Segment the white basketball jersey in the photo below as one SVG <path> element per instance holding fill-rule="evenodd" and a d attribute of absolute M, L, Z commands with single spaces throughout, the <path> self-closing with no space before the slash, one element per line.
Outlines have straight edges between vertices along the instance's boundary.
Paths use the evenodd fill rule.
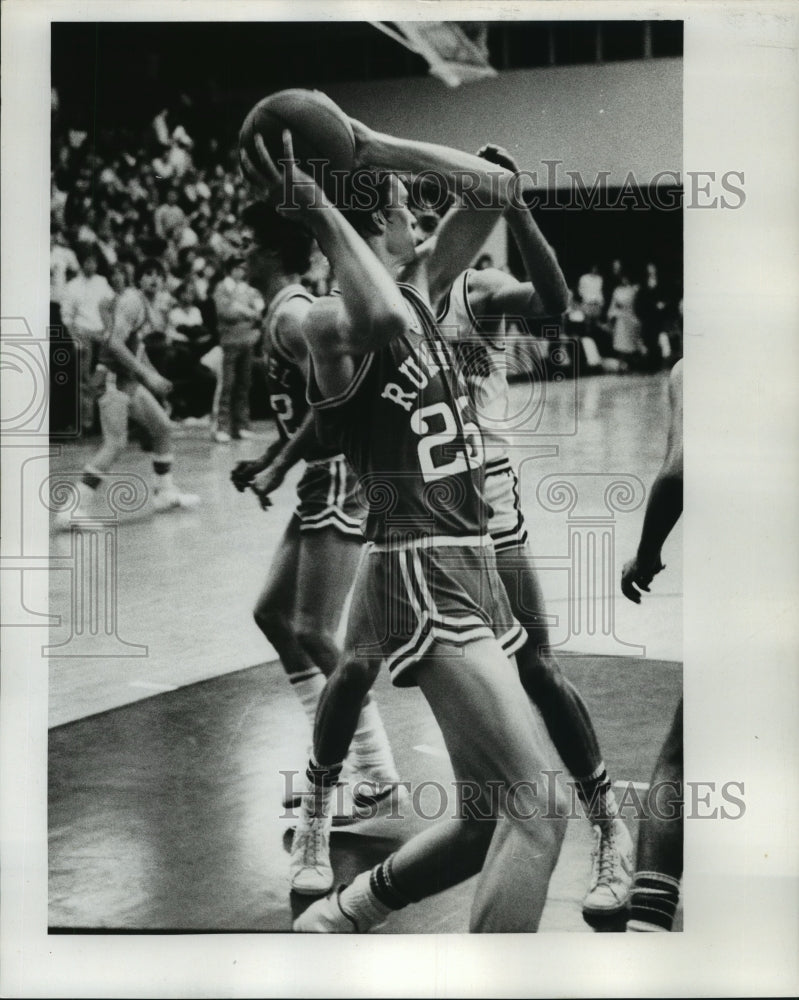
<path fill-rule="evenodd" d="M 450 345 L 467 383 L 479 425 L 483 433 L 487 468 L 500 462 L 507 463 L 510 440 L 507 424 L 508 394 L 505 359 L 504 322 L 495 334 L 483 333 L 478 322 L 475 318 L 468 301 L 468 286 L 473 270 L 469 269 L 458 276 L 440 307 L 437 318 L 439 329 Z"/>

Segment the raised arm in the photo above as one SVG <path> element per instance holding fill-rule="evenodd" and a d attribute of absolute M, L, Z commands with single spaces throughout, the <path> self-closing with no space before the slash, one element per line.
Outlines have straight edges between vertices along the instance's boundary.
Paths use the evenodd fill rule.
<path fill-rule="evenodd" d="M 495 279 L 490 292 L 477 306 L 475 313 L 496 319 L 501 316 L 531 317 L 556 316 L 564 312 L 568 304 L 568 286 L 554 252 L 538 226 L 529 208 L 520 200 L 513 199 L 504 212 L 512 235 L 520 251 L 528 282 L 519 282 L 505 275 L 505 280 Z M 518 174 L 518 166 L 506 150 L 495 146 L 485 146 L 480 152 L 480 156 Z"/>
<path fill-rule="evenodd" d="M 654 576 L 664 568 L 661 559 L 661 548 L 682 513 L 683 505 L 683 438 L 682 434 L 683 410 L 683 362 L 679 361 L 672 371 L 669 386 L 670 409 L 671 413 L 666 454 L 660 470 L 652 486 L 646 508 L 641 536 L 635 558 L 626 563 L 622 571 L 621 587 L 625 596 L 635 603 L 640 603 L 640 590 L 649 592 L 649 585 Z"/>
<path fill-rule="evenodd" d="M 241 153 L 242 171 L 249 182 L 259 188 L 282 188 L 283 199 L 277 210 L 311 230 L 336 274 L 341 296 L 316 303 L 309 312 L 304 328 L 314 359 L 329 363 L 346 356 L 363 355 L 383 346 L 407 329 L 408 317 L 401 294 L 391 276 L 372 251 L 311 178 L 299 169 L 294 158 L 289 130 L 284 133 L 285 156 L 281 163 L 282 171 L 278 171 L 259 135 L 255 140 L 260 162 L 254 165 L 245 151 Z"/>
<path fill-rule="evenodd" d="M 516 195 L 509 187 L 514 181 L 514 173 L 502 165 L 482 157 L 440 145 L 398 138 L 371 130 L 360 122 L 351 119 L 356 140 L 358 163 L 413 174 L 434 173 L 459 200 L 446 214 L 434 235 L 419 247 L 420 262 L 426 269 L 427 284 L 431 301 L 435 303 L 448 289 L 457 276 L 470 264 L 500 219 L 502 212 Z"/>

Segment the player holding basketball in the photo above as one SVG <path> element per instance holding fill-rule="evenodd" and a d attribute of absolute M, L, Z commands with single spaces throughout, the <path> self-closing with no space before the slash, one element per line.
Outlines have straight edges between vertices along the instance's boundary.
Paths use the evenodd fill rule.
<path fill-rule="evenodd" d="M 365 931 L 395 910 L 480 872 L 470 924 L 473 930 L 536 930 L 565 827 L 548 798 L 542 772 L 548 762 L 545 741 L 509 657 L 527 638 L 509 609 L 487 533 L 482 442 L 464 383 L 458 377 L 427 300 L 431 283 L 449 283 L 481 246 L 497 215 L 491 211 L 461 211 L 439 234 L 439 249 L 416 275 L 417 287 L 394 283 L 401 269 L 415 258 L 414 222 L 404 186 L 394 173 L 363 173 L 376 200 L 361 211 L 348 210 L 349 223 L 292 160 L 288 134 L 285 166 L 286 204 L 299 204 L 296 214 L 313 232 L 337 275 L 342 296 L 319 300 L 308 313 L 303 328 L 312 360 L 309 395 L 324 430 L 338 440 L 360 478 L 370 504 L 365 530 L 371 544 L 359 568 L 348 627 L 348 644 L 360 655 L 387 662 L 394 684 L 420 686 L 442 730 L 456 776 L 478 795 L 456 817 L 416 837 L 337 894 L 315 904 L 294 923 L 298 931 Z M 499 169 L 491 177 L 483 160 L 452 150 L 380 136 L 359 126 L 359 162 L 391 162 L 410 154 L 411 163 L 395 163 L 398 169 L 435 169 L 451 178 L 464 171 L 476 182 L 476 196 L 499 212 L 507 200 L 510 172 Z M 313 793 L 305 799 L 298 831 L 309 831 L 325 842 L 329 828 L 327 803 L 340 766 L 312 760 L 308 769 Z M 265 176 L 274 187 L 284 180 L 258 138 L 258 168 L 243 150 L 242 167 L 251 183 Z M 333 877 L 320 870 L 320 883 Z"/>
<path fill-rule="evenodd" d="M 71 526 L 75 517 L 90 517 L 92 500 L 104 474 L 110 470 L 127 445 L 129 419 L 134 419 L 145 431 L 152 445 L 154 481 L 153 503 L 156 511 L 163 512 L 180 508 L 194 508 L 199 502 L 199 496 L 179 491 L 172 477 L 171 421 L 159 400 L 165 398 L 172 388 L 171 383 L 160 375 L 148 360 L 144 346 L 144 337 L 154 330 L 163 329 L 164 317 L 158 313 L 157 296 L 162 287 L 164 273 L 162 265 L 155 259 L 140 262 L 136 271 L 136 287 L 124 288 L 106 308 L 108 333 L 103 342 L 98 370 L 104 385 L 98 404 L 103 438 L 101 448 L 85 466 L 79 489 L 80 497 L 78 509 L 70 514 L 67 510 L 56 516 L 56 528 L 63 531 Z"/>
<path fill-rule="evenodd" d="M 269 349 L 267 384 L 270 405 L 280 436 L 258 460 L 239 462 L 230 476 L 238 489 L 254 488 L 264 507 L 295 463 L 303 460 L 306 467 L 297 487 L 298 504 L 279 543 L 267 580 L 254 609 L 255 622 L 276 650 L 312 728 L 320 692 L 341 655 L 336 636 L 362 550 L 364 509 L 356 495 L 357 482 L 339 449 L 319 443 L 306 395 L 308 352 L 301 328 L 315 299 L 299 281 L 310 264 L 311 234 L 283 218 L 267 202 L 254 202 L 242 212 L 240 238 L 249 281 L 269 304 L 265 320 Z M 399 780 L 376 702 L 371 698 L 362 705 L 353 740 L 350 785 L 357 784 L 359 795 L 354 803 L 347 795 L 346 807 L 350 818 L 358 818 L 359 810 L 389 803 L 391 789 Z"/>
<path fill-rule="evenodd" d="M 683 869 L 683 729 L 682 725 L 683 703 L 680 697 L 671 726 L 659 754 L 650 782 L 650 794 L 657 789 L 657 810 L 649 809 L 640 826 L 635 878 L 631 900 L 631 911 L 627 927 L 629 931 L 670 931 L 679 901 L 680 881 Z M 670 419 L 666 456 L 650 492 L 636 556 L 623 566 L 620 589 L 628 599 L 639 605 L 642 591 L 648 593 L 654 576 L 662 570 L 661 548 L 681 515 L 683 506 L 683 443 L 682 432 L 683 388 L 683 361 L 679 360 L 672 370 L 669 385 Z"/>

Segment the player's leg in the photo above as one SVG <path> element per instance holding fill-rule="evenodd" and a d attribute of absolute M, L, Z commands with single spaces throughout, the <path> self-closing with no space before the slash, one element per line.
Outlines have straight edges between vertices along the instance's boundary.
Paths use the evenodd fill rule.
<path fill-rule="evenodd" d="M 299 563 L 302 544 L 299 519 L 295 512 L 291 518 L 273 556 L 267 579 L 257 599 L 253 612 L 255 622 L 277 654 L 312 728 L 319 694 L 324 686 L 324 675 L 318 664 L 308 653 L 298 637 L 296 625 Z"/>
<path fill-rule="evenodd" d="M 174 459 L 171 446 L 171 423 L 166 413 L 149 390 L 139 384 L 131 395 L 130 414 L 144 429 L 152 442 L 153 451 L 152 460 L 154 476 L 154 493 L 153 500 L 156 511 L 162 512 L 178 508 L 191 509 L 199 503 L 199 498 L 196 494 L 185 493 L 179 490 L 174 481 L 172 474 L 172 467 Z"/>
<path fill-rule="evenodd" d="M 320 742 L 315 748 L 312 762 L 336 765 L 342 763 L 352 742 L 351 762 L 357 773 L 347 776 L 350 784 L 363 780 L 380 783 L 394 783 L 397 776 L 387 737 L 375 702 L 368 695 L 379 663 L 372 668 L 355 650 L 362 627 L 359 618 L 360 600 L 353 600 L 357 610 L 348 618 L 348 635 L 357 637 L 346 645 L 347 653 L 342 659 L 337 637 L 347 596 L 352 590 L 363 548 L 361 528 L 362 509 L 358 500 L 355 480 L 342 455 L 309 466 L 298 485 L 299 507 L 304 543 L 300 570 L 298 628 L 303 642 L 328 675 L 335 675 L 335 680 L 326 689 L 322 706 L 322 724 L 316 726 Z M 374 790 L 364 789 L 364 807 L 368 807 Z M 335 745 L 334 749 L 328 746 L 328 737 Z"/>
<path fill-rule="evenodd" d="M 616 914 L 626 905 L 632 881 L 633 842 L 625 823 L 619 816 L 611 784 L 601 753 L 596 733 L 585 702 L 574 684 L 564 675 L 549 648 L 549 637 L 543 595 L 528 543 L 497 550 L 497 566 L 514 612 L 527 632 L 528 642 L 517 652 L 517 663 L 523 687 L 540 712 L 553 743 L 575 782 L 578 794 L 594 829 L 595 840 L 590 886 L 583 905 L 587 916 Z"/>
<path fill-rule="evenodd" d="M 460 648 L 437 642 L 416 668 L 416 678 L 441 727 L 458 779 L 483 790 L 477 801 L 490 804 L 487 813 L 503 812 L 501 823 L 514 823 L 526 848 L 523 869 L 505 859 L 506 872 L 494 866 L 480 877 L 480 897 L 501 900 L 494 909 L 493 930 L 535 930 L 538 924 L 551 874 L 558 856 L 565 828 L 561 801 L 551 802 L 543 771 L 554 769 L 543 732 L 528 702 L 519 696 L 519 684 L 515 669 L 495 640 L 481 639 Z M 477 872 L 484 861 L 493 826 L 468 813 L 409 841 L 370 873 L 363 873 L 336 897 L 314 905 L 295 924 L 296 930 L 366 930 L 384 918 L 389 912 L 448 887 Z M 518 882 L 524 884 L 524 905 L 520 907 Z M 336 912 L 342 915 L 335 928 L 327 926 Z M 474 929 L 480 929 L 480 914 L 473 918 Z M 511 902 L 506 909 L 501 901 L 503 896 Z"/>
<path fill-rule="evenodd" d="M 75 519 L 91 517 L 96 493 L 101 484 L 103 475 L 110 470 L 127 445 L 130 402 L 128 394 L 118 389 L 114 378 L 109 376 L 106 381 L 105 389 L 98 402 L 102 441 L 100 448 L 84 467 L 78 490 L 78 503 L 75 511 L 62 511 L 55 518 L 55 531 L 69 530 Z"/>
<path fill-rule="evenodd" d="M 635 879 L 631 901 L 631 912 L 627 929 L 633 931 L 667 931 L 671 929 L 679 899 L 679 889 L 683 868 L 683 730 L 682 721 L 683 707 L 681 699 L 678 705 L 668 734 L 661 750 L 652 775 L 646 813 L 640 824 Z"/>
<path fill-rule="evenodd" d="M 363 584 L 365 573 L 357 574 L 348 622 L 345 650 L 320 695 L 314 730 L 314 745 L 305 776 L 299 788 L 300 812 L 292 844 L 290 867 L 290 879 L 293 890 L 305 894 L 325 893 L 334 882 L 329 853 L 330 825 L 375 817 L 389 809 L 400 815 L 404 809 L 406 797 L 400 783 L 387 735 L 375 701 L 368 695 L 383 658 L 378 646 L 373 644 L 371 623 Z M 344 781 L 342 773 L 348 753 L 353 768 Z M 365 652 L 371 645 L 372 657 Z"/>

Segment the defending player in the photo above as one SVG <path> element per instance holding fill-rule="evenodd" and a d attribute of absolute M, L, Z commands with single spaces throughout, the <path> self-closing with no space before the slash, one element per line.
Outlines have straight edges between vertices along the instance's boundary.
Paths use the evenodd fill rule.
<path fill-rule="evenodd" d="M 136 271 L 137 288 L 125 287 L 105 309 L 108 333 L 102 344 L 98 374 L 103 383 L 98 404 L 103 438 L 101 448 L 85 466 L 81 483 L 78 509 L 71 514 L 67 510 L 56 516 L 56 530 L 68 530 L 74 523 L 73 518 L 90 517 L 92 500 L 105 472 L 110 470 L 127 445 L 129 420 L 134 419 L 143 429 L 151 442 L 154 479 L 153 503 L 156 511 L 163 512 L 179 508 L 190 509 L 199 504 L 199 497 L 179 490 L 172 477 L 171 423 L 167 414 L 158 400 L 166 397 L 172 388 L 171 383 L 160 375 L 148 360 L 144 346 L 144 337 L 154 330 L 163 329 L 164 318 L 158 313 L 157 296 L 162 287 L 164 273 L 162 265 L 155 259 L 140 262 Z"/>
<path fill-rule="evenodd" d="M 628 931 L 670 931 L 679 901 L 680 884 L 683 868 L 683 729 L 682 725 L 683 703 L 680 697 L 670 729 L 663 744 L 650 781 L 650 792 L 657 789 L 657 810 L 647 808 L 647 813 L 640 824 L 635 876 Z M 662 570 L 661 548 L 681 515 L 683 504 L 683 360 L 672 368 L 669 385 L 670 420 L 666 455 L 648 498 L 637 555 L 623 566 L 620 589 L 628 599 L 639 605 L 642 591 L 648 593 L 654 576 Z"/>
<path fill-rule="evenodd" d="M 544 739 L 509 657 L 527 638 L 509 609 L 486 530 L 482 444 L 464 383 L 459 379 L 426 298 L 435 279 L 448 284 L 484 241 L 489 212 L 463 212 L 439 236 L 441 249 L 416 276 L 417 287 L 396 284 L 394 278 L 415 256 L 414 222 L 403 183 L 393 174 L 371 173 L 375 201 L 361 212 L 349 212 L 354 229 L 292 160 L 287 133 L 286 183 L 302 220 L 313 232 L 337 275 L 342 295 L 321 300 L 309 311 L 303 327 L 313 362 L 308 392 L 324 431 L 340 442 L 371 503 L 365 530 L 371 544 L 357 575 L 347 643 L 387 664 L 395 685 L 419 684 L 442 730 L 457 778 L 479 793 L 461 815 L 418 836 L 339 893 L 313 905 L 295 923 L 295 929 L 309 931 L 364 931 L 398 908 L 457 883 L 481 870 L 470 923 L 473 930 L 535 930 L 565 829 L 562 818 L 547 805 L 542 769 L 548 764 Z M 359 161 L 393 163 L 399 169 L 434 168 L 450 176 L 466 170 L 477 184 L 476 196 L 500 209 L 508 197 L 509 172 L 497 170 L 492 180 L 482 160 L 453 150 L 394 140 L 358 126 Z M 327 803 L 338 769 L 312 760 L 308 771 L 314 793 L 305 800 L 299 829 L 326 840 L 329 822 Z M 244 174 L 257 185 L 260 175 L 277 185 L 282 180 L 260 139 L 258 171 L 243 153 Z M 488 794 L 492 780 L 499 799 Z"/>
<path fill-rule="evenodd" d="M 527 527 L 520 507 L 517 477 L 509 456 L 517 443 L 507 421 L 508 389 L 504 359 L 505 317 L 514 317 L 523 325 L 536 318 L 561 315 L 568 302 L 568 289 L 553 252 L 527 208 L 510 206 L 504 213 L 530 279 L 523 283 L 497 269 L 467 270 L 458 276 L 439 306 L 437 320 L 441 331 L 450 338 L 453 352 L 465 375 L 486 447 L 486 498 L 493 511 L 488 527 L 496 549 L 498 569 L 514 613 L 525 626 L 529 640 L 517 654 L 517 663 L 524 688 L 540 712 L 555 746 L 574 779 L 579 796 L 594 827 L 595 842 L 590 886 L 582 905 L 588 918 L 615 915 L 626 907 L 632 880 L 633 843 L 624 821 L 620 818 L 589 711 L 576 687 L 565 677 L 550 650 L 543 595 L 527 536 Z M 518 174 L 518 166 L 505 150 L 489 145 L 477 154 Z"/>
<path fill-rule="evenodd" d="M 264 326 L 269 348 L 267 389 L 279 436 L 260 459 L 238 463 L 230 476 L 239 491 L 252 487 L 265 507 L 291 467 L 303 460 L 306 466 L 297 488 L 298 503 L 278 546 L 270 572 L 253 612 L 256 623 L 278 654 L 293 689 L 313 727 L 319 694 L 341 655 L 336 636 L 364 543 L 362 523 L 365 512 L 356 494 L 356 480 L 339 448 L 323 446 L 318 440 L 306 395 L 308 352 L 301 329 L 315 298 L 300 284 L 300 276 L 309 268 L 312 238 L 308 232 L 282 218 L 270 204 L 255 201 L 242 212 L 240 237 L 249 280 L 269 304 Z M 391 789 L 399 780 L 376 702 L 370 698 L 362 705 L 353 741 L 351 761 L 354 771 L 342 789 L 358 785 L 358 800 L 342 795 L 337 819 L 357 819 L 360 811 L 389 805 Z M 288 799 L 286 807 L 298 804 Z"/>

